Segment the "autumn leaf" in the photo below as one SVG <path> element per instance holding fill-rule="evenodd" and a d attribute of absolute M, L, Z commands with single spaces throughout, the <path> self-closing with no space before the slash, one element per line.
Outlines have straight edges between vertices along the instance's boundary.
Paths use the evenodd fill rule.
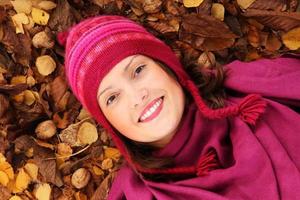
<path fill-rule="evenodd" d="M 260 10 L 252 9 L 248 9 L 245 13 L 241 14 L 246 17 L 250 17 L 271 28 L 275 30 L 278 30 L 289 31 L 289 30 L 300 26 L 300 13 L 290 13 L 275 11 Z"/>

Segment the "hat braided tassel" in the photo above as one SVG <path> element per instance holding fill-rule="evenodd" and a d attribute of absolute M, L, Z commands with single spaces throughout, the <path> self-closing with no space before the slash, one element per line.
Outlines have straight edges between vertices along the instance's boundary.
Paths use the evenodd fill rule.
<path fill-rule="evenodd" d="M 265 110 L 267 103 L 266 101 L 262 99 L 261 95 L 257 94 L 250 94 L 243 98 L 241 102 L 240 101 L 238 105 L 233 106 L 229 106 L 227 107 L 214 110 L 210 109 L 204 102 L 199 93 L 198 89 L 195 85 L 191 80 L 187 80 L 187 86 L 190 90 L 195 99 L 197 106 L 204 116 L 210 119 L 216 119 L 225 117 L 238 115 L 243 121 L 250 125 L 256 126 L 255 125 L 257 121 L 260 116 Z"/>

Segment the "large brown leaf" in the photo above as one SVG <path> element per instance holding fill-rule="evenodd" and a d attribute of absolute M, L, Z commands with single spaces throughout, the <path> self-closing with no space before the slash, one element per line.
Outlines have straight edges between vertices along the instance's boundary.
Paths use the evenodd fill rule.
<path fill-rule="evenodd" d="M 233 33 L 232 32 L 225 23 L 213 17 L 208 15 L 198 14 L 193 13 L 184 16 L 183 19 L 182 25 L 183 31 L 192 34 L 202 37 L 207 38 L 229 38 L 227 39 L 237 38 L 237 36 Z"/>
<path fill-rule="evenodd" d="M 260 10 L 254 9 L 247 9 L 247 11 L 241 15 L 243 15 L 243 16 L 255 19 L 266 26 L 267 26 L 271 28 L 277 30 L 289 31 L 289 30 L 294 28 L 300 26 L 300 13 L 295 13 L 297 12 L 292 13 L 275 11 Z"/>
<path fill-rule="evenodd" d="M 265 10 L 269 10 L 284 11 L 286 8 L 287 7 L 286 2 L 285 0 L 255 0 L 254 3 L 249 6 L 249 9 L 256 9 Z"/>

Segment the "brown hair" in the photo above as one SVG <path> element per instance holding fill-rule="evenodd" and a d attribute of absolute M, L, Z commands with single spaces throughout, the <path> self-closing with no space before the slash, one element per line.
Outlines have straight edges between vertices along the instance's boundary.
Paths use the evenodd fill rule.
<path fill-rule="evenodd" d="M 202 97 L 209 107 L 214 109 L 219 108 L 224 106 L 224 102 L 225 94 L 223 87 L 223 82 L 225 77 L 225 73 L 221 66 L 216 66 L 212 73 L 208 73 L 208 71 L 192 63 L 193 64 L 186 64 L 186 71 L 192 79 L 198 88 L 200 93 Z M 118 135 L 124 143 L 132 159 L 143 167 L 146 168 L 151 168 L 153 169 L 158 168 L 162 169 L 165 168 L 174 167 L 174 159 L 171 157 L 166 157 L 160 158 L 152 156 L 152 152 L 159 149 L 158 148 L 148 143 L 134 141 L 122 135 L 122 134 L 115 130 Z M 178 175 L 142 174 L 145 179 L 153 181 L 164 181 L 172 179 L 180 179 L 187 176 Z M 166 72 L 178 81 L 176 74 L 169 68 L 159 61 L 155 60 Z M 186 104 L 193 100 L 191 94 L 183 87 L 186 99 Z"/>

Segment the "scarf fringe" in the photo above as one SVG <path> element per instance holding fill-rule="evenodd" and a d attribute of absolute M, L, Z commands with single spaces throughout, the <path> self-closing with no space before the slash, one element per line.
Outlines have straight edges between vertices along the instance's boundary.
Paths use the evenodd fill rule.
<path fill-rule="evenodd" d="M 255 94 L 251 94 L 247 96 L 240 102 L 239 106 L 239 116 L 242 120 L 251 125 L 255 126 L 258 119 L 263 112 L 264 114 L 265 109 L 267 104 L 265 100 L 262 99 L 261 95 Z"/>

